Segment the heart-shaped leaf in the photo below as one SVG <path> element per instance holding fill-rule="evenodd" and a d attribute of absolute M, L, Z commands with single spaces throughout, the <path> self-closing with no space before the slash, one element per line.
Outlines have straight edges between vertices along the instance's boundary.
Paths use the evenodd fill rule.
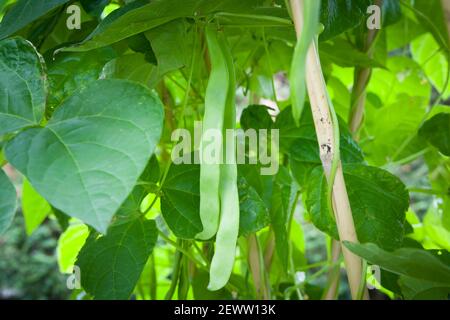
<path fill-rule="evenodd" d="M 0 135 L 26 127 L 38 124 L 42 119 L 45 110 L 46 90 L 46 78 L 43 63 L 40 56 L 30 42 L 20 38 L 13 38 L 4 40 L 0 42 Z"/>
<path fill-rule="evenodd" d="M 24 174 L 36 190 L 54 206 L 72 217 L 76 217 L 104 233 L 112 217 L 132 190 L 137 180 L 144 169 L 159 139 L 162 129 L 163 110 L 161 102 L 146 88 L 137 84 L 122 80 L 101 80 L 92 83 L 72 95 L 56 110 L 52 118 L 44 128 L 30 128 L 20 133 L 5 146 L 5 153 L 8 161 Z"/>
<path fill-rule="evenodd" d="M 371 242 L 387 250 L 392 250 L 401 246 L 403 241 L 405 218 L 405 214 L 409 204 L 409 196 L 403 183 L 395 176 L 379 168 L 366 166 L 358 164 L 350 164 L 343 167 L 346 184 L 356 230 L 359 241 L 363 243 Z M 306 206 L 316 227 L 338 240 L 338 234 L 335 221 L 328 209 L 327 201 L 327 183 L 321 167 L 317 167 L 311 174 L 306 190 Z"/>
<path fill-rule="evenodd" d="M 156 243 L 158 233 L 155 220 L 147 220 L 142 217 L 123 221 L 118 221 L 112 224 L 108 231 L 107 235 L 96 238 L 95 235 L 91 235 L 80 252 L 76 264 L 80 267 L 81 279 L 81 283 L 84 289 L 96 299 L 128 299 L 131 294 Z"/>

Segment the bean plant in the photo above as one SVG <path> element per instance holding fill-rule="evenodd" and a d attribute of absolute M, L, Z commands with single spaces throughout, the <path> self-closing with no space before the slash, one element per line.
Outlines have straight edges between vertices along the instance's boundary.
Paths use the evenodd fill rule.
<path fill-rule="evenodd" d="M 48 223 L 59 226 L 56 252 L 60 273 L 66 276 L 72 299 L 225 299 L 304 300 L 327 299 L 449 299 L 450 290 L 450 37 L 450 0 L 7 0 L 0 1 L 0 237 L 5 237 L 16 213 L 23 216 L 28 237 Z M 22 182 L 13 184 L 11 174 L 19 174 Z"/>

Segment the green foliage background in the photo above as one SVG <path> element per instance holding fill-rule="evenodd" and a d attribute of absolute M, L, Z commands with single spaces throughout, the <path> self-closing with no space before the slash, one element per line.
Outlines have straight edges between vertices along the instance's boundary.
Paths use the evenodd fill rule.
<path fill-rule="evenodd" d="M 0 288 L 0 298 L 33 299 L 232 299 L 320 299 L 327 288 L 327 272 L 333 267 L 329 260 L 331 239 L 338 239 L 337 227 L 328 206 L 328 195 L 309 101 L 303 109 L 294 103 L 286 80 L 292 77 L 291 67 L 297 40 L 286 1 L 252 0 L 116 0 L 74 1 L 0 0 L 0 166 Z M 373 0 L 322 0 L 320 14 L 321 32 L 318 38 L 319 53 L 328 92 L 339 119 L 341 160 L 360 245 L 344 243 L 352 252 L 383 270 L 377 293 L 392 299 L 449 299 L 450 202 L 450 135 L 449 34 L 441 0 L 383 0 L 383 26 L 371 48 L 367 48 L 366 10 Z M 171 165 L 172 133 L 177 127 L 194 131 L 194 122 L 203 116 L 212 58 L 204 34 L 206 26 L 221 34 L 230 50 L 237 83 L 237 108 L 239 127 L 246 129 L 280 129 L 281 168 L 276 176 L 262 176 L 258 165 L 238 165 L 239 234 L 237 256 L 229 282 L 220 291 L 207 291 L 210 263 L 214 253 L 214 241 L 196 241 L 196 236 L 202 229 L 200 210 L 200 165 Z M 359 132 L 351 132 L 348 128 L 352 118 L 359 72 L 368 71 L 372 74 L 366 88 L 365 115 Z M 72 3 L 81 8 L 81 30 L 68 30 L 66 10 Z M 65 281 L 76 264 L 82 269 L 81 289 L 68 292 Z M 350 298 L 345 275 L 341 269 L 339 298 Z M 22 183 L 12 183 L 9 178 L 20 171 Z M 263 276 L 254 270 L 259 265 Z"/>

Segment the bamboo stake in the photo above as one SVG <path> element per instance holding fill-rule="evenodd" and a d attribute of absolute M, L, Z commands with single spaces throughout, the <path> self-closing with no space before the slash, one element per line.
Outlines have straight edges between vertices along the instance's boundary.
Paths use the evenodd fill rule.
<path fill-rule="evenodd" d="M 372 72 L 372 68 L 356 68 L 355 73 L 355 80 L 352 92 L 352 99 L 349 117 L 349 128 L 355 140 L 359 140 L 359 130 L 362 124 L 364 115 L 365 105 L 367 92 L 366 91 Z M 337 285 L 339 275 L 335 270 L 331 270 L 329 276 L 329 286 L 327 291 L 324 296 L 324 299 L 329 300 L 335 299 L 336 295 Z M 370 29 L 367 33 L 363 50 L 369 58 L 373 58 L 373 45 L 376 39 L 378 33 L 378 29 Z M 333 262 L 336 262 L 339 257 L 341 248 L 339 242 L 333 240 L 331 254 Z M 382 0 L 376 0 L 374 4 L 380 7 L 382 6 Z"/>
<path fill-rule="evenodd" d="M 446 22 L 448 33 L 449 39 L 450 37 L 450 1 L 446 0 L 441 0 L 442 8 L 443 6 L 445 16 L 446 18 Z M 450 39 L 449 40 L 450 42 Z"/>
<path fill-rule="evenodd" d="M 316 133 L 319 145 L 321 162 L 327 179 L 329 178 L 334 151 L 333 124 L 329 109 L 329 98 L 322 72 L 319 56 L 315 42 L 313 41 L 308 51 L 306 62 L 307 65 L 306 70 L 307 88 L 309 96 Z M 341 162 L 339 162 L 333 187 L 333 199 L 335 215 L 340 241 L 358 242 L 355 229 L 350 205 L 344 179 Z M 357 256 L 350 252 L 347 248 L 343 247 L 343 252 L 351 294 L 353 299 L 357 299 L 358 291 L 361 282 L 362 268 L 362 260 Z M 291 8 L 296 31 L 298 37 L 300 39 L 303 22 L 303 0 L 290 0 Z"/>

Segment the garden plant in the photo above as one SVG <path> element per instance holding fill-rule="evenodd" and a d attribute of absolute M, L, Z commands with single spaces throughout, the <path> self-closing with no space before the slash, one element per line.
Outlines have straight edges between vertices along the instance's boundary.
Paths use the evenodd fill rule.
<path fill-rule="evenodd" d="M 7 257 L 4 241 L 16 215 L 23 215 L 23 229 L 29 237 L 51 223 L 59 270 L 72 299 L 206 300 L 431 299 L 450 299 L 450 0 L 0 0 L 0 257 Z"/>

